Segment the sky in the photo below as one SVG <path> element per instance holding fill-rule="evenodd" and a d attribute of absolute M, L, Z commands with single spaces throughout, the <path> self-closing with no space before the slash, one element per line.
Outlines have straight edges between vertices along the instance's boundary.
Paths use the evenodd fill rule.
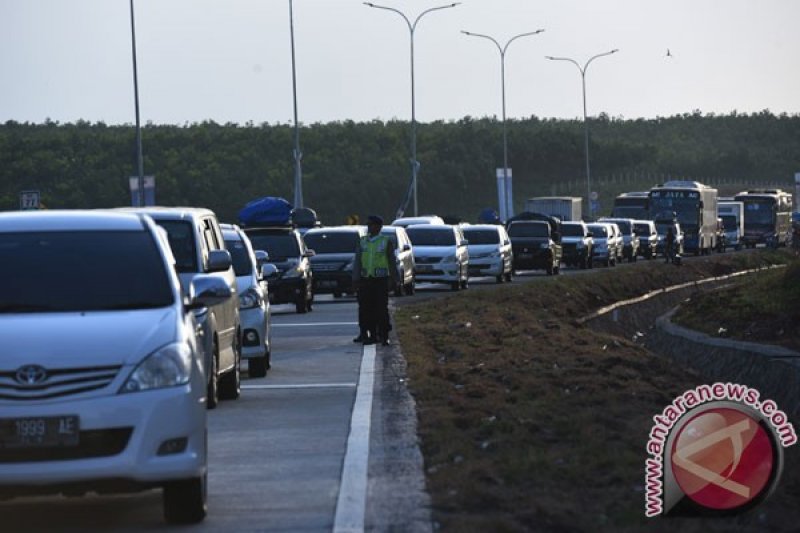
<path fill-rule="evenodd" d="M 490 35 L 503 45 L 514 35 L 544 29 L 543 33 L 514 40 L 505 53 L 506 114 L 510 118 L 582 118 L 581 73 L 575 64 L 548 60 L 544 56 L 572 57 L 580 66 L 593 56 L 617 48 L 620 52 L 593 60 L 585 76 L 588 114 L 627 118 L 654 118 L 694 112 L 725 114 L 734 111 L 800 114 L 800 0 L 466 0 L 458 6 L 425 14 L 414 32 L 416 119 L 421 122 L 502 115 L 500 52 L 491 41 L 462 34 L 461 30 Z M 141 123 L 186 125 L 210 119 L 218 123 L 293 124 L 293 103 L 289 11 L 289 0 L 134 0 Z M 117 124 L 135 124 L 129 0 L 0 0 L 0 122 L 84 121 Z M 411 119 L 410 31 L 397 13 L 368 7 L 358 0 L 293 0 L 299 123 Z M 426 9 L 447 4 L 433 0 L 380 0 L 380 4 L 401 10 L 412 20 Z"/>

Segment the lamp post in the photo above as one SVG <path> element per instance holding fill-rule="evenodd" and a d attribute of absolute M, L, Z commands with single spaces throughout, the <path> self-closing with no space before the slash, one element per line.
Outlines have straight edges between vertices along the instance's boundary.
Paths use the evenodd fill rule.
<path fill-rule="evenodd" d="M 140 116 L 138 92 L 138 79 L 135 32 L 134 9 L 134 1 L 130 0 L 131 35 L 132 39 L 132 50 L 133 70 L 135 109 L 136 133 L 137 160 L 138 174 L 138 206 L 142 208 L 145 204 L 144 182 L 143 159 L 140 120 Z"/>
<path fill-rule="evenodd" d="M 505 79 L 505 58 L 506 52 L 509 46 L 513 41 L 522 37 L 534 35 L 542 33 L 545 29 L 539 29 L 535 31 L 523 33 L 514 36 L 508 40 L 503 47 L 497 40 L 490 36 L 461 30 L 465 35 L 483 38 L 489 40 L 495 44 L 500 54 L 501 62 L 501 82 L 502 104 L 503 154 L 504 183 L 503 190 L 503 201 L 507 217 L 510 216 L 508 192 L 508 160 L 507 137 L 506 112 Z"/>
<path fill-rule="evenodd" d="M 585 139 L 585 158 L 587 186 L 587 204 L 586 206 L 588 217 L 591 218 L 593 213 L 591 206 L 591 178 L 590 169 L 589 146 L 589 132 L 587 118 L 586 93 L 586 85 L 585 78 L 586 72 L 590 63 L 597 58 L 610 55 L 619 51 L 617 48 L 613 50 L 593 56 L 581 67 L 574 59 L 562 57 L 545 56 L 547 59 L 555 61 L 568 61 L 575 65 L 580 71 L 582 82 L 583 106 L 584 127 Z"/>
<path fill-rule="evenodd" d="M 456 7 L 461 2 L 457 2 L 446 5 L 430 8 L 424 11 L 417 16 L 413 23 L 410 20 L 404 13 L 397 9 L 368 2 L 363 3 L 369 7 L 391 11 L 401 16 L 407 24 L 410 34 L 410 55 L 411 77 L 411 109 L 412 113 L 411 150 L 411 186 L 413 193 L 414 216 L 418 216 L 417 183 L 417 179 L 419 167 L 419 163 L 416 157 L 416 128 L 415 105 L 415 87 L 414 64 L 414 38 L 416 27 L 422 17 L 431 12 L 444 9 Z M 407 206 L 408 200 L 406 200 L 405 205 L 403 209 Z"/>
<path fill-rule="evenodd" d="M 295 164 L 294 183 L 294 207 L 299 208 L 303 207 L 302 177 L 302 166 L 301 168 L 302 153 L 300 150 L 300 136 L 298 118 L 297 93 L 296 71 L 295 48 L 293 18 L 293 1 L 289 0 L 290 29 L 291 47 L 292 71 L 293 99 L 294 121 L 294 144 L 293 155 Z"/>

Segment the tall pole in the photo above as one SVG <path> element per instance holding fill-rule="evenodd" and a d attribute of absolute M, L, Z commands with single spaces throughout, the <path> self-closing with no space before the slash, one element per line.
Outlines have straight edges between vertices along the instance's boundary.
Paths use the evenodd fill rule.
<path fill-rule="evenodd" d="M 503 157 L 503 174 L 504 178 L 503 191 L 503 200 L 504 210 L 508 219 L 511 213 L 509 202 L 508 185 L 508 157 L 507 134 L 506 107 L 505 80 L 505 60 L 506 52 L 510 44 L 515 40 L 522 37 L 534 35 L 544 32 L 543 28 L 532 32 L 528 32 L 516 35 L 507 41 L 506 46 L 501 46 L 497 40 L 490 36 L 461 30 L 465 35 L 483 38 L 489 40 L 495 44 L 500 54 L 501 62 L 501 84 L 502 106 Z"/>
<path fill-rule="evenodd" d="M 586 94 L 586 72 L 590 63 L 597 58 L 613 54 L 620 50 L 614 48 L 613 50 L 593 56 L 581 67 L 579 63 L 573 59 L 564 57 L 545 56 L 547 59 L 557 61 L 566 61 L 570 62 L 576 66 L 580 73 L 582 81 L 583 116 L 585 144 L 585 160 L 587 187 L 586 207 L 587 219 L 593 218 L 593 211 L 591 207 L 591 178 L 589 148 L 589 130 L 587 113 Z"/>
<path fill-rule="evenodd" d="M 415 85 L 414 62 L 414 38 L 416 27 L 420 19 L 425 15 L 433 11 L 455 7 L 461 3 L 457 2 L 451 4 L 430 8 L 424 11 L 417 16 L 413 23 L 410 20 L 404 13 L 397 9 L 368 2 L 363 3 L 369 7 L 386 10 L 393 12 L 401 16 L 408 26 L 410 37 L 410 66 L 411 72 L 410 76 L 411 84 L 411 158 L 411 185 L 413 197 L 414 216 L 418 215 L 417 183 L 419 164 L 417 160 L 416 131 L 417 127 L 415 109 Z"/>
<path fill-rule="evenodd" d="M 132 47 L 133 71 L 135 106 L 136 138 L 138 177 L 138 203 L 139 207 L 145 206 L 144 182 L 143 159 L 140 119 L 140 113 L 138 91 L 138 84 L 137 61 L 135 33 L 134 8 L 134 1 L 130 0 L 130 11 L 131 25 Z"/>
<path fill-rule="evenodd" d="M 302 153 L 300 149 L 300 134 L 298 118 L 297 91 L 295 49 L 293 15 L 293 1 L 289 0 L 290 28 L 291 47 L 292 69 L 293 98 L 294 120 L 294 146 L 293 155 L 295 164 L 294 183 L 294 207 L 297 208 L 303 207 L 302 176 L 302 166 L 301 168 Z"/>

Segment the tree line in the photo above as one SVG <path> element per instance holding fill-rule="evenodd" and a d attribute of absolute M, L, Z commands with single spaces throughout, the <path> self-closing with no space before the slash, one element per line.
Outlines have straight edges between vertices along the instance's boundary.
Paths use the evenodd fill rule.
<path fill-rule="evenodd" d="M 753 183 L 791 182 L 795 172 L 800 172 L 800 115 L 761 113 L 715 115 L 696 112 L 668 117 L 632 120 L 601 115 L 589 120 L 592 176 L 597 179 L 628 173 L 676 176 L 709 176 Z M 147 124 L 142 130 L 145 175 L 156 176 L 156 202 L 161 205 L 202 206 L 216 211 L 222 220 L 235 222 L 238 211 L 251 199 L 263 196 L 283 196 L 291 201 L 294 171 L 292 125 L 219 124 L 207 121 L 184 126 Z M 18 209 L 21 190 L 39 190 L 46 208 L 99 208 L 130 205 L 129 178 L 137 173 L 134 127 L 84 122 L 30 124 L 10 121 L 0 125 L 0 210 Z M 360 122 L 349 121 L 306 125 L 301 128 L 304 201 L 328 224 L 344 223 L 348 215 L 377 213 L 391 219 L 406 194 L 411 174 L 409 157 L 410 125 L 404 120 Z M 438 121 L 418 125 L 417 142 L 420 167 L 418 186 L 419 211 L 474 220 L 484 207 L 497 207 L 495 169 L 502 166 L 502 123 L 499 119 L 466 117 L 456 121 Z M 583 121 L 532 117 L 508 121 L 509 164 L 513 172 L 516 211 L 527 197 L 551 194 L 554 185 L 585 177 Z"/>

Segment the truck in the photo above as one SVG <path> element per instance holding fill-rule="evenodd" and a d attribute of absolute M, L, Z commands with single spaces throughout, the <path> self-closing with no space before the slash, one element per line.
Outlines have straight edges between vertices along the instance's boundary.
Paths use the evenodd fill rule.
<path fill-rule="evenodd" d="M 744 233 L 744 203 L 740 201 L 725 200 L 718 201 L 718 217 L 722 219 L 725 236 L 725 240 L 726 246 L 731 246 L 736 250 L 741 249 Z"/>
<path fill-rule="evenodd" d="M 581 221 L 582 199 L 578 197 L 534 197 L 526 200 L 524 206 L 524 211 L 528 212 L 541 214 L 555 217 L 562 221 Z"/>
<path fill-rule="evenodd" d="M 650 219 L 654 220 L 658 227 L 659 221 L 675 219 L 680 225 L 684 232 L 684 239 L 683 246 L 688 251 L 692 251 L 696 255 L 709 253 L 717 247 L 717 206 L 718 190 L 695 181 L 674 180 L 658 185 L 650 190 L 649 201 Z"/>

